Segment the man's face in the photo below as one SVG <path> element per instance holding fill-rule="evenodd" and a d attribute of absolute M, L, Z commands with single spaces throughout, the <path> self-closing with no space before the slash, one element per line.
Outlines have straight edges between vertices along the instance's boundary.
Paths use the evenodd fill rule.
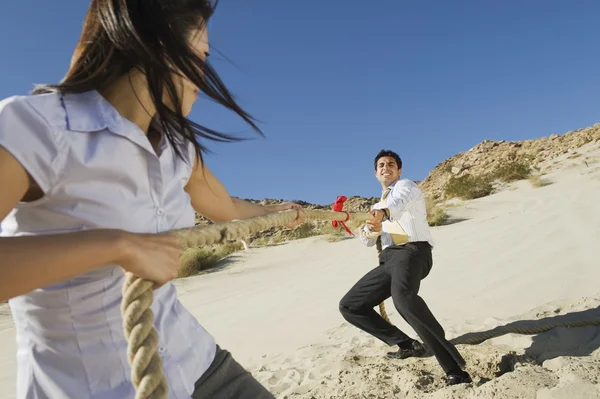
<path fill-rule="evenodd" d="M 375 175 L 379 182 L 386 187 L 393 183 L 399 179 L 401 174 L 401 169 L 399 169 L 396 161 L 393 157 L 385 156 L 378 159 L 376 166 Z"/>

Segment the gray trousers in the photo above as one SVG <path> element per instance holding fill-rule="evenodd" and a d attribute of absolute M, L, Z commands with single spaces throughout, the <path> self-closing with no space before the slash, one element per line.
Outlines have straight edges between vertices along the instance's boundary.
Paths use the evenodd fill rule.
<path fill-rule="evenodd" d="M 203 375 L 195 384 L 195 390 L 191 397 L 194 399 L 275 399 L 275 397 L 232 357 L 231 353 L 221 348 L 217 344 L 217 349 L 214 361 Z"/>

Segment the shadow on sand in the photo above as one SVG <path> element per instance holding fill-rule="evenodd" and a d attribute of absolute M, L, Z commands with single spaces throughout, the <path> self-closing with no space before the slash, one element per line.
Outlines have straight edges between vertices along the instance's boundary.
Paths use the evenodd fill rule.
<path fill-rule="evenodd" d="M 534 320 L 521 320 L 502 325 L 486 331 L 466 333 L 449 341 L 455 344 L 461 344 L 468 340 L 476 340 L 475 345 L 489 339 L 513 333 L 533 336 L 531 346 L 525 349 L 525 354 L 536 360 L 539 365 L 547 360 L 562 356 L 576 357 L 589 355 L 600 347 L 600 307 Z M 531 329 L 542 331 L 533 334 L 512 332 L 516 330 L 525 331 Z M 480 335 L 487 336 L 491 334 L 490 338 L 476 339 Z M 568 324 L 572 326 L 564 326 Z"/>
<path fill-rule="evenodd" d="M 459 218 L 461 217 L 455 218 L 451 217 L 439 225 L 440 226 L 446 226 L 455 224 L 470 220 L 471 219 L 465 218 Z"/>
<path fill-rule="evenodd" d="M 205 275 L 214 273 L 222 271 L 227 269 L 241 261 L 242 256 L 234 253 L 234 254 L 228 256 L 222 259 L 215 263 L 213 267 L 201 271 L 196 275 Z"/>

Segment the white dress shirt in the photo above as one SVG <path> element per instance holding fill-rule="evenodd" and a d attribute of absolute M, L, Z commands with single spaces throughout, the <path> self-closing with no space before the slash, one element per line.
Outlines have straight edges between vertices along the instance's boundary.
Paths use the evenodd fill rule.
<path fill-rule="evenodd" d="M 398 223 L 408 236 L 408 242 L 423 241 L 427 241 L 433 248 L 434 244 L 427 219 L 427 212 L 425 202 L 425 198 L 421 189 L 415 182 L 407 179 L 401 179 L 390 185 L 391 191 L 385 200 L 372 206 L 371 209 L 378 209 L 387 208 L 390 212 L 390 222 L 394 223 Z M 382 249 L 394 244 L 390 235 L 386 232 L 384 228 L 381 234 Z M 376 238 L 368 238 L 361 234 L 360 237 L 363 244 L 370 247 L 376 244 Z M 371 232 L 366 224 L 364 228 L 364 232 Z"/>
<path fill-rule="evenodd" d="M 44 191 L 44 198 L 28 203 L 19 203 L 2 222 L 2 236 L 40 235 L 103 228 L 119 229 L 143 233 L 156 233 L 195 225 L 195 213 L 184 187 L 191 175 L 193 163 L 193 148 L 191 144 L 185 150 L 185 161 L 178 158 L 168 140 L 163 140 L 156 153 L 138 126 L 123 117 L 96 91 L 73 95 L 50 94 L 13 97 L 0 101 L 0 144 L 16 157 Z M 125 399 L 134 397 L 120 308 L 124 271 L 114 263 L 54 285 L 34 290 L 9 301 L 15 324 L 17 347 L 17 399 Z M 189 399 L 198 378 L 207 370 L 215 355 L 216 345 L 212 337 L 179 301 L 173 284 L 169 283 L 154 292 L 153 310 L 159 339 L 159 350 L 169 388 L 168 399 Z"/>

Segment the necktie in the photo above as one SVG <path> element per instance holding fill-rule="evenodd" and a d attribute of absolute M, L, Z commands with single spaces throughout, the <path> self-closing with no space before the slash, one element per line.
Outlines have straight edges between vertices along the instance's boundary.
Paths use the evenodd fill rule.
<path fill-rule="evenodd" d="M 388 220 L 382 223 L 383 229 L 386 233 L 390 234 L 395 245 L 402 245 L 408 243 L 408 236 L 397 221 L 392 222 Z M 391 188 L 387 188 L 382 194 L 380 203 L 384 208 L 385 204 L 384 202 L 391 191 Z"/>

